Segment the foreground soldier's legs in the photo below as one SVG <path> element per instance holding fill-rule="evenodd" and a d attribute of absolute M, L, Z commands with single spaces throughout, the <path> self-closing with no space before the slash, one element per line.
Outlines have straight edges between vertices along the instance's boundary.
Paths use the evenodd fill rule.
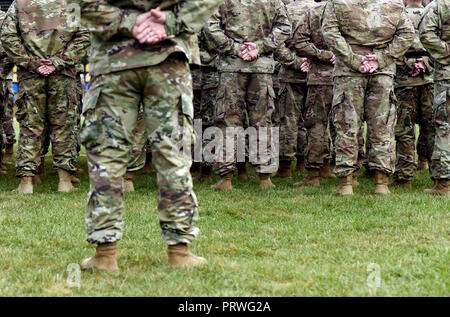
<path fill-rule="evenodd" d="M 172 137 L 180 127 L 187 129 L 183 133 L 186 138 L 191 136 L 187 133 L 192 131 L 192 106 L 191 81 L 187 63 L 170 58 L 160 65 L 136 70 L 129 70 L 94 78 L 86 97 L 85 112 L 86 120 L 81 136 L 87 152 L 90 172 L 91 189 L 88 198 L 86 225 L 88 235 L 87 242 L 99 244 L 96 256 L 84 261 L 83 268 L 116 270 L 116 262 L 110 259 L 117 258 L 115 243 L 122 238 L 124 208 L 122 182 L 130 156 L 130 148 L 134 141 L 132 131 L 136 127 L 139 103 L 143 97 L 146 129 L 150 137 L 154 165 L 157 170 L 159 191 L 158 208 L 163 241 L 170 246 L 169 261 L 175 266 L 193 266 L 202 264 L 206 260 L 194 256 L 187 249 L 187 245 L 195 239 L 199 231 L 193 224 L 197 217 L 197 203 L 192 188 L 192 182 L 189 170 L 191 163 L 190 156 L 183 155 L 178 150 L 179 140 Z M 108 257 L 103 256 L 104 247 L 110 251 Z M 105 266 L 98 265 L 101 261 Z"/>
<path fill-rule="evenodd" d="M 419 158 L 419 164 L 422 164 L 421 168 L 425 167 L 425 169 L 428 169 L 427 165 L 431 162 L 434 146 L 435 138 L 435 128 L 433 122 L 433 114 L 434 92 L 434 84 L 429 84 L 420 87 L 420 105 L 418 115 L 418 123 L 420 127 L 420 133 L 418 142 L 417 147 L 417 151 Z M 423 164 L 426 162 L 428 164 Z"/>
<path fill-rule="evenodd" d="M 435 82 L 434 120 L 436 131 L 434 149 L 432 157 L 431 167 L 432 179 L 435 180 L 435 186 L 431 189 L 426 189 L 425 193 L 437 195 L 450 196 L 450 80 L 444 80 Z"/>
<path fill-rule="evenodd" d="M 37 174 L 38 168 L 41 162 L 42 140 L 45 124 L 45 120 L 47 104 L 47 89 L 48 81 L 44 78 L 35 78 L 20 81 L 20 95 L 16 103 L 18 108 L 16 113 L 16 117 L 20 126 L 19 142 L 18 147 L 16 165 L 16 173 L 17 177 L 21 178 L 21 184 L 19 185 L 18 192 L 24 194 L 33 194 L 32 177 Z"/>

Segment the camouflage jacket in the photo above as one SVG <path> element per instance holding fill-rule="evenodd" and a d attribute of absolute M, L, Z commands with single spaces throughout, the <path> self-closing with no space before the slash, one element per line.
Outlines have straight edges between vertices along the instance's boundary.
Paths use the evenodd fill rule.
<path fill-rule="evenodd" d="M 54 0 L 15 0 L 11 5 L 8 11 L 2 27 L 1 40 L 4 48 L 9 57 L 18 67 L 19 76 L 23 79 L 31 77 L 40 76 L 36 72 L 41 59 L 51 59 L 58 73 L 76 78 L 76 65 L 80 63 L 81 58 L 85 55 L 90 44 L 88 31 L 72 24 L 70 20 L 66 2 Z"/>
<path fill-rule="evenodd" d="M 331 62 L 333 54 L 329 49 L 322 35 L 321 23 L 323 11 L 326 1 L 312 5 L 303 15 L 302 13 L 300 26 L 295 33 L 294 38 L 295 47 L 298 55 L 306 57 L 311 60 L 311 66 L 308 72 L 307 81 L 308 85 L 333 85 L 333 70 L 334 66 Z"/>
<path fill-rule="evenodd" d="M 422 5 L 407 5 L 406 9 L 408 17 L 415 27 L 415 37 L 413 43 L 406 53 L 402 62 L 397 65 L 397 71 L 395 81 L 396 87 L 410 87 L 423 85 L 433 83 L 433 67 L 429 57 L 425 49 L 420 41 L 419 32 L 418 28 L 424 8 Z M 414 77 L 410 76 L 414 70 L 414 66 L 416 62 L 417 58 L 423 58 L 427 68 L 426 73 L 422 73 L 418 76 Z"/>
<path fill-rule="evenodd" d="M 292 3 L 287 6 L 288 16 L 291 22 L 292 26 L 292 32 L 290 40 L 286 41 L 286 46 L 291 50 L 293 55 L 298 56 L 294 46 L 294 40 L 293 36 L 296 32 L 303 22 L 301 18 L 303 13 L 307 10 L 308 7 L 313 5 L 316 3 L 312 0 L 303 0 L 301 1 L 296 1 Z M 284 62 L 279 73 L 279 81 L 281 82 L 302 83 L 306 83 L 307 73 L 300 71 L 300 67 L 301 63 L 298 62 L 298 67 L 294 67 L 285 64 Z M 281 51 L 282 47 L 279 48 Z"/>
<path fill-rule="evenodd" d="M 225 0 L 215 15 L 210 19 L 205 27 L 205 34 L 209 48 L 219 51 L 218 71 L 223 72 L 268 73 L 274 73 L 274 61 L 273 54 L 276 49 L 290 37 L 291 31 L 291 25 L 289 21 L 284 3 L 279 0 Z M 245 42 L 254 42 L 257 46 L 259 51 L 260 57 L 256 60 L 252 62 L 246 62 L 238 57 L 241 45 Z"/>
<path fill-rule="evenodd" d="M 200 55 L 198 45 L 197 35 L 210 16 L 220 4 L 220 0 L 104 0 L 86 0 L 74 1 L 81 4 L 81 22 L 91 31 L 92 45 L 90 56 L 91 71 L 94 76 L 129 69 L 157 65 L 167 59 L 169 55 L 178 52 L 184 54 L 191 64 L 200 65 Z M 131 32 L 139 15 L 159 6 L 166 15 L 166 22 L 165 26 L 168 39 L 155 45 L 141 44 L 132 37 Z"/>
<path fill-rule="evenodd" d="M 419 29 L 420 29 L 420 39 L 424 47 L 428 51 L 435 63 L 434 81 L 446 80 L 450 80 L 450 0 L 435 0 L 426 7 Z"/>
<path fill-rule="evenodd" d="M 337 61 L 334 70 L 334 76 L 369 76 L 358 71 L 364 55 L 373 54 L 377 56 L 380 69 L 374 74 L 383 74 L 395 76 L 396 70 L 396 62 L 402 59 L 406 51 L 411 45 L 414 38 L 414 28 L 407 16 L 402 0 L 331 0 L 326 4 L 322 22 L 322 30 L 325 41 L 336 56 Z"/>

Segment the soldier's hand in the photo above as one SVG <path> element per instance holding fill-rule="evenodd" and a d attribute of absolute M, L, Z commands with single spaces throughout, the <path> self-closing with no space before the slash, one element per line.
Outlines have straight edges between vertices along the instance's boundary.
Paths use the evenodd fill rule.
<path fill-rule="evenodd" d="M 53 65 L 41 65 L 37 70 L 38 74 L 39 74 L 46 77 L 50 75 L 56 71 L 56 67 L 52 64 Z"/>
<path fill-rule="evenodd" d="M 53 61 L 50 59 L 41 59 L 40 61 L 40 65 L 54 66 Z"/>
<path fill-rule="evenodd" d="M 310 61 L 309 59 L 305 58 L 300 67 L 301 71 L 304 72 L 308 72 L 310 67 L 311 62 Z"/>
<path fill-rule="evenodd" d="M 423 58 L 418 58 L 416 61 L 414 71 L 413 69 L 412 77 L 415 77 L 422 73 L 422 72 L 425 73 L 427 69 L 426 65 L 424 62 Z"/>
<path fill-rule="evenodd" d="M 240 50 L 239 57 L 244 60 L 244 61 L 249 62 L 256 60 L 259 56 L 259 52 L 257 47 L 255 43 L 250 42 L 246 42 L 241 46 Z"/>
<path fill-rule="evenodd" d="M 164 40 L 167 39 L 167 34 L 165 28 L 166 17 L 165 13 L 161 11 L 159 7 L 146 13 L 139 15 L 134 26 L 132 31 L 132 35 L 142 44 L 155 44 Z"/>
<path fill-rule="evenodd" d="M 336 61 L 336 57 L 333 53 L 331 60 L 329 61 L 334 65 Z"/>
<path fill-rule="evenodd" d="M 378 63 L 376 55 L 368 55 L 364 56 L 360 67 L 359 70 L 362 73 L 375 73 L 379 68 L 379 63 Z"/>

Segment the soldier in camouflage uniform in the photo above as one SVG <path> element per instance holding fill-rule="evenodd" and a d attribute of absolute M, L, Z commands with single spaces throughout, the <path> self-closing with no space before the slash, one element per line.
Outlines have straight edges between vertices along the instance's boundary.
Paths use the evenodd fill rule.
<path fill-rule="evenodd" d="M 217 53 L 212 51 L 207 48 L 206 42 L 203 31 L 200 34 L 199 41 L 201 60 L 202 64 L 201 69 L 201 93 L 198 111 L 195 111 L 195 102 L 194 105 L 194 115 L 195 119 L 201 119 L 202 127 L 202 136 L 206 129 L 214 125 L 215 106 L 217 91 L 219 84 L 219 74 L 216 67 L 217 57 Z M 201 174 L 194 180 L 199 181 L 212 181 L 212 164 L 202 156 L 203 160 L 201 164 Z M 198 137 L 196 142 L 203 142 L 203 149 L 210 140 Z"/>
<path fill-rule="evenodd" d="M 424 8 L 421 3 L 421 0 L 406 0 L 406 10 L 409 18 L 413 24 L 416 30 L 415 38 L 413 43 L 406 53 L 402 63 L 397 66 L 397 71 L 395 81 L 395 94 L 398 100 L 397 109 L 397 122 L 395 132 L 396 139 L 397 159 L 394 176 L 395 181 L 391 184 L 395 186 L 411 187 L 411 180 L 417 167 L 415 146 L 416 136 L 416 123 L 420 124 L 420 133 L 425 140 L 427 161 L 431 162 L 431 156 L 433 151 L 434 139 L 434 128 L 432 122 L 433 100 L 433 80 L 432 76 L 433 70 L 429 57 L 422 45 L 419 38 L 418 27 Z"/>
<path fill-rule="evenodd" d="M 432 178 L 435 182 L 435 186 L 431 189 L 426 189 L 425 193 L 450 196 L 450 0 L 436 0 L 427 6 L 420 25 L 420 39 L 423 45 L 433 59 L 435 68 L 434 77 L 435 82 L 433 119 L 435 127 L 435 142 L 431 162 L 431 170 Z"/>
<path fill-rule="evenodd" d="M 193 140 L 193 126 L 192 79 L 188 63 L 200 65 L 200 60 L 196 35 L 219 5 L 219 1 L 213 0 L 170 1 L 106 0 L 81 0 L 82 23 L 91 31 L 92 46 L 90 59 L 92 79 L 85 101 L 83 112 L 86 119 L 81 132 L 81 138 L 87 152 L 91 185 L 87 204 L 86 225 L 89 243 L 97 244 L 97 251 L 94 257 L 84 260 L 82 264 L 83 269 L 118 270 L 116 242 L 122 238 L 124 207 L 122 182 L 130 157 L 130 151 L 134 141 L 133 132 L 137 124 L 139 108 L 143 103 L 146 133 L 149 137 L 153 160 L 157 173 L 159 193 L 158 198 L 158 209 L 163 241 L 168 245 L 169 263 L 174 266 L 199 266 L 207 261 L 190 253 L 188 246 L 199 235 L 199 229 L 193 225 L 198 216 L 198 206 L 189 170 L 192 162 L 191 155 L 178 149 L 180 141 L 185 140 L 189 149 Z"/>
<path fill-rule="evenodd" d="M 76 126 L 79 103 L 79 94 L 76 75 L 76 66 L 85 54 L 89 43 L 89 33 L 70 24 L 68 12 L 64 3 L 50 0 L 16 0 L 10 7 L 2 27 L 1 38 L 4 48 L 11 60 L 18 66 L 19 86 L 20 95 L 17 102 L 18 110 L 16 115 L 20 125 L 19 145 L 16 164 L 17 176 L 22 179 L 18 189 L 18 193 L 29 194 L 33 193 L 32 179 L 38 170 L 43 143 L 42 137 L 46 121 L 48 121 L 51 136 L 54 167 L 58 170 L 59 179 L 58 192 L 68 192 L 73 189 L 70 177 L 76 169 L 73 159 L 74 154 L 77 150 L 77 141 L 73 134 L 73 127 Z"/>
<path fill-rule="evenodd" d="M 301 71 L 301 63 L 298 62 L 291 65 L 282 64 L 279 74 L 280 89 L 277 99 L 276 113 L 275 116 L 280 126 L 280 164 L 277 176 L 284 178 L 292 178 L 291 165 L 297 155 L 297 161 L 303 164 L 304 158 L 303 154 L 305 149 L 305 133 L 303 133 L 304 127 L 304 106 L 306 98 L 307 89 L 306 82 L 306 72 Z M 301 22 L 300 19 L 301 14 L 310 6 L 315 2 L 311 0 L 297 1 L 290 4 L 287 7 L 288 16 L 291 22 L 293 31 L 289 40 L 286 44 L 287 48 L 291 50 L 293 55 L 300 59 L 295 50 L 292 36 L 295 30 L 299 28 Z"/>
<path fill-rule="evenodd" d="M 9 92 L 6 87 L 4 106 L 4 115 L 3 128 L 5 139 L 5 157 L 13 157 L 13 147 L 16 142 L 14 126 L 14 122 L 13 105 L 14 105 L 12 96 Z M 8 85 L 11 83 L 6 80 L 4 85 Z M 10 67 L 14 64 L 10 63 Z"/>
<path fill-rule="evenodd" d="M 305 153 L 305 163 L 308 175 L 303 181 L 293 185 L 295 186 L 308 185 L 319 186 L 320 182 L 319 178 L 331 178 L 330 163 L 331 138 L 329 128 L 329 117 L 333 96 L 333 70 L 335 58 L 334 54 L 330 51 L 322 36 L 321 25 L 322 14 L 326 1 L 322 1 L 311 6 L 301 15 L 299 28 L 296 31 L 294 37 L 295 46 L 298 55 L 307 57 L 311 62 L 307 80 L 308 90 L 304 114 L 305 126 L 307 130 L 307 145 Z"/>
<path fill-rule="evenodd" d="M 363 123 L 366 119 L 371 145 L 369 156 L 369 168 L 375 171 L 375 194 L 388 194 L 389 175 L 394 172 L 394 131 L 396 119 L 395 98 L 392 81 L 396 71 L 396 63 L 401 60 L 414 39 L 414 28 L 407 16 L 405 8 L 401 0 L 375 0 L 369 2 L 365 0 L 331 0 L 326 4 L 323 16 L 322 28 L 324 39 L 336 57 L 334 72 L 333 118 L 336 131 L 336 167 L 334 171 L 339 178 L 339 187 L 335 194 L 340 195 L 353 195 L 353 175 L 358 169 L 358 134 Z"/>
<path fill-rule="evenodd" d="M 272 114 L 274 110 L 274 93 L 272 79 L 275 64 L 273 56 L 273 52 L 290 37 L 291 27 L 284 4 L 279 0 L 246 1 L 240 0 L 225 0 L 217 12 L 205 27 L 205 34 L 209 47 L 219 52 L 218 70 L 220 74 L 219 88 L 217 96 L 215 125 L 221 129 L 226 140 L 226 129 L 230 127 L 243 127 L 245 119 L 245 109 L 249 119 L 249 125 L 257 130 L 257 136 L 259 144 L 265 144 L 269 148 L 270 136 L 268 132 L 264 138 L 260 128 L 270 129 L 272 125 Z M 236 149 L 228 149 L 224 140 L 223 162 L 215 163 L 214 170 L 222 178 L 213 188 L 219 190 L 228 190 L 232 188 L 231 175 L 235 169 Z M 270 180 L 270 175 L 276 171 L 277 165 L 271 158 L 267 157 L 252 163 L 260 177 L 260 185 L 262 189 L 274 187 Z M 233 159 L 227 158 L 227 152 L 233 151 Z"/>
<path fill-rule="evenodd" d="M 5 104 L 7 100 L 7 90 L 5 74 L 5 69 L 6 61 L 7 57 L 0 43 L 0 175 L 6 175 L 7 171 L 3 169 L 2 161 L 3 163 L 3 153 L 4 141 L 3 132 L 4 112 Z M 6 14 L 0 8 L 0 27 L 2 24 Z"/>

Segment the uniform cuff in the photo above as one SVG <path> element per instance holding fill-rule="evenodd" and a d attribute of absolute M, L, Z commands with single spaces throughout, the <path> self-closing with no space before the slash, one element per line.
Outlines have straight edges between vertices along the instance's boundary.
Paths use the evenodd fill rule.
<path fill-rule="evenodd" d="M 353 54 L 351 62 L 351 65 L 350 65 L 353 70 L 359 72 L 359 70 L 363 60 L 363 55 Z"/>
<path fill-rule="evenodd" d="M 379 65 L 380 70 L 384 69 L 385 68 L 395 62 L 394 59 L 387 55 L 379 51 L 374 53 L 377 56 L 377 60 Z"/>
<path fill-rule="evenodd" d="M 127 36 L 132 37 L 132 30 L 136 23 L 137 18 L 139 14 L 137 13 L 130 13 L 125 11 L 122 17 L 119 27 L 119 32 Z"/>
<path fill-rule="evenodd" d="M 166 16 L 165 28 L 166 32 L 168 38 L 177 36 L 180 32 L 180 24 L 177 20 L 177 19 L 175 15 L 172 11 L 162 11 L 164 12 Z"/>

